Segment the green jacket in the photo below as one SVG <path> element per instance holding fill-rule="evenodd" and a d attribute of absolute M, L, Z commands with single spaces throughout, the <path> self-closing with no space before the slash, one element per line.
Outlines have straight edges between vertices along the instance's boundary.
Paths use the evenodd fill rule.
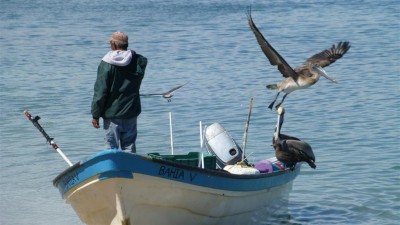
<path fill-rule="evenodd" d="M 141 107 L 139 91 L 140 87 L 145 71 L 147 64 L 147 59 L 141 55 L 134 53 L 131 62 L 126 66 L 116 66 L 103 61 L 98 65 L 97 78 L 94 87 L 94 94 L 91 107 L 91 111 L 93 118 L 114 119 L 129 119 L 138 116 L 141 112 Z"/>

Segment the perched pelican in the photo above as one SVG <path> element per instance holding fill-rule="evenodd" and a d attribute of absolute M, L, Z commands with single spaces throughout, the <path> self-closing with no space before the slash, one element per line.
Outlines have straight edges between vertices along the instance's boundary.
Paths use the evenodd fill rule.
<path fill-rule="evenodd" d="M 278 160 L 284 163 L 293 170 L 297 162 L 306 161 L 310 167 L 316 169 L 315 161 L 315 157 L 311 147 L 309 144 L 295 137 L 287 136 L 289 135 L 284 135 L 280 133 L 281 129 L 284 119 L 284 108 L 280 106 L 277 110 L 278 114 L 278 117 L 273 140 L 273 145 L 275 149 L 275 154 Z"/>
<path fill-rule="evenodd" d="M 187 84 L 186 82 L 185 84 L 177 86 L 178 87 L 175 87 L 168 91 L 163 93 L 149 94 L 140 94 L 140 96 L 160 96 L 166 99 L 167 99 L 168 102 L 170 102 L 172 97 L 173 97 L 173 93 L 180 88 Z"/>
<path fill-rule="evenodd" d="M 269 106 L 271 110 L 280 93 L 283 92 L 285 93 L 280 103 L 276 105 L 276 109 L 282 104 L 287 95 L 296 90 L 308 88 L 317 82 L 321 75 L 334 83 L 338 83 L 336 80 L 328 76 L 327 72 L 322 68 L 331 64 L 344 55 L 350 48 L 350 42 L 339 42 L 336 47 L 334 44 L 332 47 L 314 55 L 309 58 L 300 66 L 293 69 L 277 51 L 271 46 L 258 29 L 254 23 L 250 11 L 248 11 L 247 18 L 250 27 L 254 33 L 258 43 L 265 55 L 269 60 L 271 65 L 279 67 L 277 68 L 285 78 L 285 79 L 276 84 L 270 84 L 266 86 L 269 89 L 277 89 L 278 92 L 275 98 Z"/>

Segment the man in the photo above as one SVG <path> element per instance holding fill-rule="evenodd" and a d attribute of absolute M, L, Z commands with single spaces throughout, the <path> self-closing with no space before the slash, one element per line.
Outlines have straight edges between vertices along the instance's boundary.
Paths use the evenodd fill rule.
<path fill-rule="evenodd" d="M 147 64 L 147 59 L 141 55 L 132 50 L 128 50 L 128 35 L 122 32 L 116 32 L 111 35 L 110 42 L 111 50 L 102 59 L 97 71 L 97 78 L 94 87 L 94 94 L 91 108 L 92 118 L 92 125 L 96 128 L 100 128 L 99 122 L 99 118 L 103 117 L 103 128 L 105 131 L 105 149 L 111 149 L 129 150 L 136 153 L 136 148 L 135 143 L 137 135 L 137 118 L 141 111 L 141 105 L 139 91 Z"/>

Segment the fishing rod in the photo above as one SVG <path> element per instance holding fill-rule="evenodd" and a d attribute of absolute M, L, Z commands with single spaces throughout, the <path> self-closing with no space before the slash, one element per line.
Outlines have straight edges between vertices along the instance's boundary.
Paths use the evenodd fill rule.
<path fill-rule="evenodd" d="M 41 118 L 38 116 L 33 117 L 26 109 L 24 112 L 24 113 L 26 116 L 33 124 L 42 134 L 50 145 L 56 150 L 67 163 L 70 166 L 74 165 L 71 162 L 65 155 L 50 136 L 49 136 L 39 123 L 38 120 Z"/>

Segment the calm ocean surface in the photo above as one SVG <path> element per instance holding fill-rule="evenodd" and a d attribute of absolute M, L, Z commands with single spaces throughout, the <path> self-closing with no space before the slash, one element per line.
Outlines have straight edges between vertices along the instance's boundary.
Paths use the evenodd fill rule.
<path fill-rule="evenodd" d="M 91 124 L 90 106 L 97 66 L 104 54 L 109 50 L 108 36 L 117 29 L 130 34 L 130 47 L 147 57 L 149 62 L 141 93 L 163 92 L 177 85 L 191 82 L 176 93 L 171 103 L 159 98 L 142 98 L 143 111 L 139 119 L 138 153 L 158 152 L 169 153 L 170 147 L 168 112 L 172 111 L 173 121 L 175 153 L 183 153 L 199 150 L 198 122 L 208 125 L 219 121 L 241 144 L 250 98 L 255 97 L 249 132 L 247 150 L 250 160 L 254 161 L 274 156 L 270 144 L 276 120 L 276 113 L 266 108 L 276 93 L 266 89 L 265 84 L 280 81 L 281 75 L 269 63 L 261 51 L 246 21 L 246 8 L 251 5 L 254 22 L 270 42 L 294 68 L 310 56 L 343 40 L 351 41 L 352 47 L 346 55 L 325 70 L 340 83 L 334 84 L 323 78 L 311 88 L 292 93 L 285 101 L 286 115 L 283 132 L 303 139 L 311 144 L 317 159 L 317 169 L 313 170 L 304 165 L 300 176 L 295 180 L 289 203 L 289 214 L 277 216 L 275 224 L 397 224 L 400 219 L 400 95 L 400 2 L 395 0 L 266 1 L 247 1 L 243 0 L 223 1 L 210 0 L 190 1 L 178 0 L 170 1 L 128 0 L 112 1 L 74 0 L 68 1 L 40 0 L 36 1 L 2 0 L 0 4 L 0 60 L 0 142 L 0 225 L 7 225 L 61 225 L 82 224 L 72 208 L 63 201 L 58 191 L 52 184 L 53 178 L 67 168 L 66 164 L 25 117 L 23 111 L 28 108 L 32 115 L 40 115 L 42 125 L 73 163 L 91 156 L 102 149 L 103 131 L 94 129 Z"/>

